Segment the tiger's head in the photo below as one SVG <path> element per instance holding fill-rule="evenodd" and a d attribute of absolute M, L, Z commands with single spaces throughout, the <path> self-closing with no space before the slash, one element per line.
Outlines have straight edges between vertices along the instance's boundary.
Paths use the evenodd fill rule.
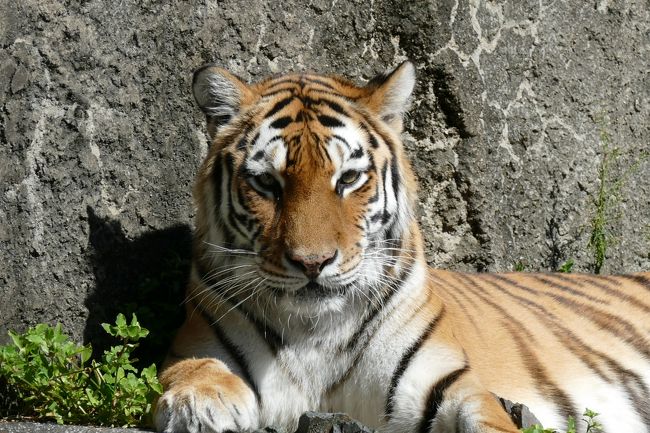
<path fill-rule="evenodd" d="M 421 240 L 412 216 L 417 185 L 401 144 L 402 119 L 415 83 L 414 65 L 406 61 L 391 72 L 377 77 L 362 87 L 340 77 L 303 74 L 280 76 L 249 85 L 227 71 L 209 64 L 194 72 L 193 96 L 205 114 L 211 143 L 208 154 L 200 170 L 194 193 L 198 209 L 195 248 L 195 269 L 205 283 L 219 291 L 268 293 L 294 300 L 333 300 L 356 294 L 369 296 L 368 291 L 397 277 L 407 260 L 403 251 L 414 251 Z"/>

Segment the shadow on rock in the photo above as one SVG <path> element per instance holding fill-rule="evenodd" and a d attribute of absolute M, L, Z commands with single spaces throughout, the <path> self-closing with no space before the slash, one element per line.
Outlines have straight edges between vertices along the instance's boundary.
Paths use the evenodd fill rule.
<path fill-rule="evenodd" d="M 105 348 L 116 342 L 103 331 L 100 324 L 104 322 L 113 323 L 118 313 L 124 313 L 129 321 L 132 313 L 136 314 L 142 326 L 150 330 L 150 335 L 144 339 L 135 353 L 141 366 L 149 365 L 153 362 L 160 363 L 163 359 L 172 337 L 182 321 L 184 312 L 181 305 L 189 275 L 191 256 L 191 228 L 184 224 L 165 229 L 148 232 L 134 239 L 128 239 L 125 235 L 120 222 L 97 216 L 89 206 L 88 213 L 90 231 L 89 238 L 92 251 L 90 258 L 97 286 L 84 302 L 89 311 L 84 333 L 84 342 L 92 342 L 94 355 L 99 356 Z"/>

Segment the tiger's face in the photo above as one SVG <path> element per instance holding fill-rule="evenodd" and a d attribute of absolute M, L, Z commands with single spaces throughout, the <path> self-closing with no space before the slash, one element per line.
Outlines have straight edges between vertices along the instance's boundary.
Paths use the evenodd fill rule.
<path fill-rule="evenodd" d="M 404 235 L 410 223 L 415 184 L 399 138 L 403 114 L 414 85 L 414 67 L 406 62 L 395 70 L 360 87 L 338 77 L 307 75 L 282 76 L 249 86 L 226 71 L 208 65 L 195 73 L 193 89 L 196 100 L 205 113 L 212 145 L 199 175 L 195 193 L 199 206 L 196 248 L 206 276 L 227 288 L 242 291 L 269 291 L 281 296 L 308 300 L 340 298 L 357 293 L 363 294 L 386 279 L 402 257 L 396 255 L 397 248 L 404 250 Z"/>

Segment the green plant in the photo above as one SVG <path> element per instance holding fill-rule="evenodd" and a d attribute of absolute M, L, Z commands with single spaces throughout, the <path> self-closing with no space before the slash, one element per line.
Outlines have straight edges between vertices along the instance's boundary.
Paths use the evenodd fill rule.
<path fill-rule="evenodd" d="M 558 268 L 557 272 L 564 273 L 571 273 L 575 264 L 573 259 L 568 259 Z"/>
<path fill-rule="evenodd" d="M 523 262 L 521 261 L 517 261 L 514 265 L 514 271 L 517 272 L 524 272 L 525 270 L 525 266 Z"/>
<path fill-rule="evenodd" d="M 599 187 L 595 202 L 596 209 L 592 222 L 592 227 L 588 247 L 592 249 L 594 260 L 594 273 L 600 273 L 607 257 L 607 250 L 612 238 L 608 228 L 615 216 L 612 211 L 618 206 L 620 191 L 630 176 L 638 171 L 640 167 L 650 156 L 647 151 L 642 152 L 635 162 L 618 175 L 616 181 L 612 181 L 611 166 L 616 163 L 620 155 L 619 148 L 611 145 L 611 139 L 606 127 L 604 117 L 596 121 L 600 126 L 599 136 L 602 149 L 602 157 L 598 172 Z"/>
<path fill-rule="evenodd" d="M 599 433 L 603 431 L 603 428 L 601 423 L 595 420 L 595 419 L 599 414 L 587 408 L 583 414 L 584 418 L 583 419 L 587 424 L 587 428 L 586 433 Z M 575 431 L 575 426 L 574 429 Z"/>
<path fill-rule="evenodd" d="M 77 345 L 64 334 L 59 323 L 53 327 L 41 323 L 22 334 L 8 332 L 14 344 L 0 346 L 0 376 L 14 395 L 15 401 L 22 402 L 19 409 L 23 416 L 35 416 L 42 419 L 54 419 L 58 423 L 96 424 L 110 426 L 134 426 L 143 424 L 151 410 L 151 401 L 162 392 L 162 387 L 158 381 L 154 364 L 139 371 L 132 364 L 138 360 L 131 359 L 132 352 L 138 345 L 138 341 L 148 335 L 148 330 L 141 327 L 134 314 L 129 324 L 123 314 L 118 314 L 115 325 L 101 324 L 105 331 L 120 341 L 118 345 L 111 347 L 104 352 L 100 360 L 91 359 L 92 349 L 90 345 Z"/>
<path fill-rule="evenodd" d="M 583 420 L 587 425 L 586 433 L 602 433 L 602 425 L 597 421 L 595 419 L 599 414 L 587 408 L 583 414 Z M 523 433 L 557 433 L 556 429 L 550 428 L 544 429 L 541 425 L 534 425 L 520 431 Z M 568 416 L 566 433 L 577 433 L 577 427 L 574 417 Z"/>
<path fill-rule="evenodd" d="M 599 274 L 604 264 L 609 240 L 609 234 L 607 230 L 608 220 L 610 209 L 614 204 L 615 200 L 615 192 L 610 185 L 610 174 L 609 172 L 612 161 L 617 159 L 619 154 L 617 148 L 611 149 L 610 144 L 610 138 L 606 128 L 601 126 L 600 131 L 600 140 L 602 148 L 602 157 L 598 172 L 599 183 L 599 187 L 595 202 L 596 209 L 594 217 L 592 219 L 592 228 L 590 237 L 588 247 L 592 249 L 594 258 L 594 273 Z"/>

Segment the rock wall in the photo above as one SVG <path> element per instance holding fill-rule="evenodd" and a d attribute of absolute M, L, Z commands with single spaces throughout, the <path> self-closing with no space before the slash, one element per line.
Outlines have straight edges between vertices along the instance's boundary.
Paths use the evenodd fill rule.
<path fill-rule="evenodd" d="M 216 62 L 251 81 L 271 73 L 306 70 L 343 74 L 361 82 L 409 57 L 417 64 L 420 79 L 404 137 L 421 182 L 421 222 L 427 237 L 428 258 L 434 266 L 466 270 L 555 269 L 567 259 L 573 259 L 578 270 L 594 270 L 593 254 L 588 245 L 599 198 L 609 244 L 603 272 L 650 270 L 650 163 L 647 158 L 650 136 L 650 78 L 648 74 L 650 14 L 647 1 L 445 0 L 413 1 L 288 0 L 280 3 L 254 0 L 122 1 L 0 0 L 0 342 L 6 341 L 6 330 L 40 322 L 63 322 L 76 338 L 94 339 L 100 322 L 111 320 L 118 311 L 136 311 L 145 325 L 158 330 L 154 347 L 163 348 L 176 320 L 187 270 L 193 211 L 190 192 L 193 177 L 207 146 L 202 118 L 190 95 L 191 70 L 206 62 Z"/>

